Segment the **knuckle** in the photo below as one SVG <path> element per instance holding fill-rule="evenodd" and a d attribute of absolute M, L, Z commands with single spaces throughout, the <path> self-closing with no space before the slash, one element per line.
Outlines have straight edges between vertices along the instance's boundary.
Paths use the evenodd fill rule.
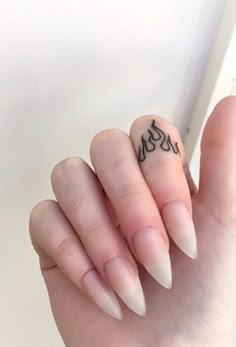
<path fill-rule="evenodd" d="M 141 128 L 139 127 L 145 124 L 149 121 L 150 121 L 154 118 L 156 119 L 160 119 L 161 117 L 157 115 L 153 114 L 145 114 L 147 115 L 142 115 L 136 118 L 133 122 L 131 126 L 130 131 L 131 132 L 135 131 L 136 128 Z"/>
<path fill-rule="evenodd" d="M 95 232 L 96 234 L 99 230 L 103 230 L 109 227 L 105 222 L 95 221 L 97 222 L 93 222 L 95 223 L 89 225 L 85 230 L 85 235 L 87 234 L 91 234 Z"/>
<path fill-rule="evenodd" d="M 123 185 L 116 194 L 116 202 L 119 202 L 123 200 L 127 200 L 129 198 L 133 199 L 141 195 L 142 197 L 143 193 L 140 189 L 140 186 L 138 185 L 134 185 L 131 187 L 132 186 Z"/>
<path fill-rule="evenodd" d="M 67 237 L 58 244 L 55 249 L 53 253 L 54 253 L 54 258 L 57 263 L 57 259 L 60 261 L 64 256 L 69 255 L 72 253 L 72 248 L 74 243 L 75 245 L 76 241 L 75 237 Z"/>
<path fill-rule="evenodd" d="M 85 162 L 82 158 L 78 157 L 69 157 L 59 162 L 53 169 L 51 175 L 51 180 L 53 181 L 64 173 L 69 169 L 74 168 L 72 167 L 83 165 Z"/>
<path fill-rule="evenodd" d="M 119 139 L 124 136 L 129 136 L 124 131 L 120 129 L 113 128 L 111 129 L 106 129 L 99 132 L 94 136 L 91 142 L 90 149 L 93 149 L 95 145 L 97 145 L 100 143 L 105 143 L 114 141 L 117 139 Z"/>
<path fill-rule="evenodd" d="M 129 191 L 131 192 L 126 192 L 121 194 L 117 197 L 116 202 L 120 202 L 121 201 L 129 199 L 127 198 L 135 199 L 133 198 L 141 195 L 141 192 L 137 191 Z"/>
<path fill-rule="evenodd" d="M 150 178 L 154 177 L 155 178 L 157 172 L 166 172 L 172 170 L 173 170 L 173 163 L 168 160 L 163 160 L 163 158 L 157 158 L 153 163 L 146 167 L 145 170 L 145 177 L 146 179 L 150 177 Z"/>
<path fill-rule="evenodd" d="M 152 119 L 153 117 L 157 118 L 161 117 L 155 114 L 144 114 L 146 115 L 142 115 L 138 117 L 133 121 L 132 125 L 137 123 L 141 121 L 141 122 L 145 121 L 149 119 Z"/>
<path fill-rule="evenodd" d="M 40 220 L 41 222 L 46 210 L 57 207 L 58 205 L 56 201 L 48 199 L 44 199 L 46 200 L 43 200 L 38 203 L 31 209 L 29 219 L 29 232 L 32 244 L 33 244 L 34 248 L 38 254 L 38 248 L 36 240 L 38 239 L 37 234 L 39 229 L 36 226 Z"/>
<path fill-rule="evenodd" d="M 179 134 L 178 129 L 169 121 L 166 119 L 158 115 L 154 114 L 146 114 L 148 115 L 143 115 L 135 119 L 132 124 L 130 129 L 130 133 L 134 133 L 138 131 L 136 130 L 139 129 L 144 126 L 142 125 L 148 126 L 146 125 L 151 125 L 152 121 L 155 120 L 155 122 L 161 126 L 169 132 L 180 135 Z"/>
<path fill-rule="evenodd" d="M 44 199 L 46 200 L 43 200 L 38 203 L 31 209 L 30 214 L 30 225 L 34 225 L 35 222 L 40 218 L 41 218 L 44 211 L 57 205 L 57 202 L 53 200 L 49 199 Z"/>
<path fill-rule="evenodd" d="M 68 210 L 70 211 L 70 215 L 76 218 L 76 217 L 83 207 L 84 205 L 88 200 L 88 198 L 81 196 L 77 196 L 76 198 L 72 199 L 68 202 Z"/>

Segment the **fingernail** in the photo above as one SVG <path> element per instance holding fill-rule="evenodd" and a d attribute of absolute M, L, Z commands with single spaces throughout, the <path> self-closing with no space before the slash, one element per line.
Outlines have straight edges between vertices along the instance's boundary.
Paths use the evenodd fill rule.
<path fill-rule="evenodd" d="M 158 230 L 152 227 L 148 227 L 140 230 L 135 233 L 133 240 L 136 251 L 143 265 L 153 278 L 163 286 L 168 289 L 172 287 L 172 278 L 171 263 L 170 259 L 169 252 L 166 245 L 162 235 Z"/>
<path fill-rule="evenodd" d="M 122 312 L 117 298 L 115 294 L 104 282 L 101 278 L 97 270 L 92 269 L 85 274 L 82 279 L 82 284 L 85 290 L 91 299 L 104 311 L 113 317 L 117 319 L 122 319 Z"/>
<path fill-rule="evenodd" d="M 144 316 L 146 312 L 146 307 L 145 300 L 143 292 L 138 273 L 135 270 L 129 261 L 123 257 L 114 257 L 106 262 L 104 266 L 104 272 L 107 279 L 111 284 L 113 288 L 119 296 L 129 308 L 139 315 Z"/>
<path fill-rule="evenodd" d="M 194 224 L 190 214 L 188 210 L 183 203 L 175 201 L 168 204 L 163 208 L 162 213 L 162 217 L 168 233 L 179 248 L 187 255 L 191 258 L 195 259 L 197 256 L 197 245 L 196 234 Z"/>

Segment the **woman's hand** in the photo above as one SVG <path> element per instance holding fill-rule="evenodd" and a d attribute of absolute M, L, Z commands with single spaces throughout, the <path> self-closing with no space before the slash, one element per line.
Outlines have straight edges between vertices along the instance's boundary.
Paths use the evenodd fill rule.
<path fill-rule="evenodd" d="M 235 273 L 236 251 L 236 97 L 227 97 L 217 104 L 205 127 L 201 144 L 201 165 L 199 190 L 194 186 L 185 157 L 184 148 L 176 128 L 161 117 L 153 115 L 139 117 L 132 124 L 129 135 L 118 129 L 110 129 L 97 133 L 91 144 L 90 155 L 94 170 L 81 158 L 69 158 L 59 163 L 52 171 L 52 185 L 57 201 L 47 200 L 41 202 L 32 209 L 30 217 L 30 233 L 33 245 L 39 256 L 41 269 L 48 291 L 54 318 L 66 347 L 159 347 L 206 346 L 223 347 L 230 346 L 235 318 L 236 277 Z"/>

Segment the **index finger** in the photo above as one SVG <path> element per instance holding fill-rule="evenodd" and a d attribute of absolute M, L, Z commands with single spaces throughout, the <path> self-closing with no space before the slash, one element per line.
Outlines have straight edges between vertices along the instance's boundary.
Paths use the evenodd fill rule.
<path fill-rule="evenodd" d="M 148 159 L 145 164 L 146 170 L 140 167 L 135 151 L 143 130 L 148 128 L 150 121 L 150 116 L 144 116 L 137 119 L 133 124 L 130 137 L 124 132 L 118 129 L 111 129 L 100 132 L 93 139 L 90 150 L 91 161 L 102 185 L 115 210 L 118 220 L 135 256 L 146 268 L 157 281 L 167 288 L 171 288 L 171 267 L 168 249 L 169 243 L 167 232 L 161 216 L 160 209 L 164 217 L 166 226 L 175 241 L 188 255 L 195 257 L 196 249 L 195 233 L 191 217 L 191 198 L 180 158 L 176 153 L 170 153 L 163 157 L 158 149 L 152 156 L 153 160 Z M 182 202 L 187 206 L 179 207 L 170 213 L 170 209 L 162 208 L 173 200 Z M 183 232 L 179 220 L 185 217 L 185 223 Z M 167 128 L 166 121 L 155 116 L 161 122 L 163 127 Z M 171 126 L 171 133 L 174 139 L 176 134 Z M 166 177 L 166 182 L 161 178 Z"/>

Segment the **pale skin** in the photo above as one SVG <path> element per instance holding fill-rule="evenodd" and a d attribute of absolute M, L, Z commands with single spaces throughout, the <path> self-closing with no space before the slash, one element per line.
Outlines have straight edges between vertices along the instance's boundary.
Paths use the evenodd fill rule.
<path fill-rule="evenodd" d="M 206 124 L 201 141 L 200 181 L 198 189 L 195 188 L 188 171 L 183 146 L 176 128 L 159 115 L 147 115 L 138 117 L 133 123 L 128 134 L 118 129 L 108 129 L 95 134 L 90 147 L 91 168 L 81 157 L 64 159 L 52 171 L 51 180 L 56 199 L 40 201 L 32 210 L 30 217 L 30 234 L 33 245 L 39 256 L 42 274 L 46 284 L 55 321 L 66 347 L 184 347 L 199 346 L 232 347 L 232 338 L 236 317 L 236 278 L 235 274 L 236 250 L 236 97 L 231 96 L 223 99 L 216 105 Z M 173 144 L 177 141 L 180 154 L 162 150 L 157 140 L 155 150 L 148 152 L 144 161 L 139 162 L 137 157 L 142 135 L 146 138 L 153 120 L 163 132 L 170 135 Z"/>

